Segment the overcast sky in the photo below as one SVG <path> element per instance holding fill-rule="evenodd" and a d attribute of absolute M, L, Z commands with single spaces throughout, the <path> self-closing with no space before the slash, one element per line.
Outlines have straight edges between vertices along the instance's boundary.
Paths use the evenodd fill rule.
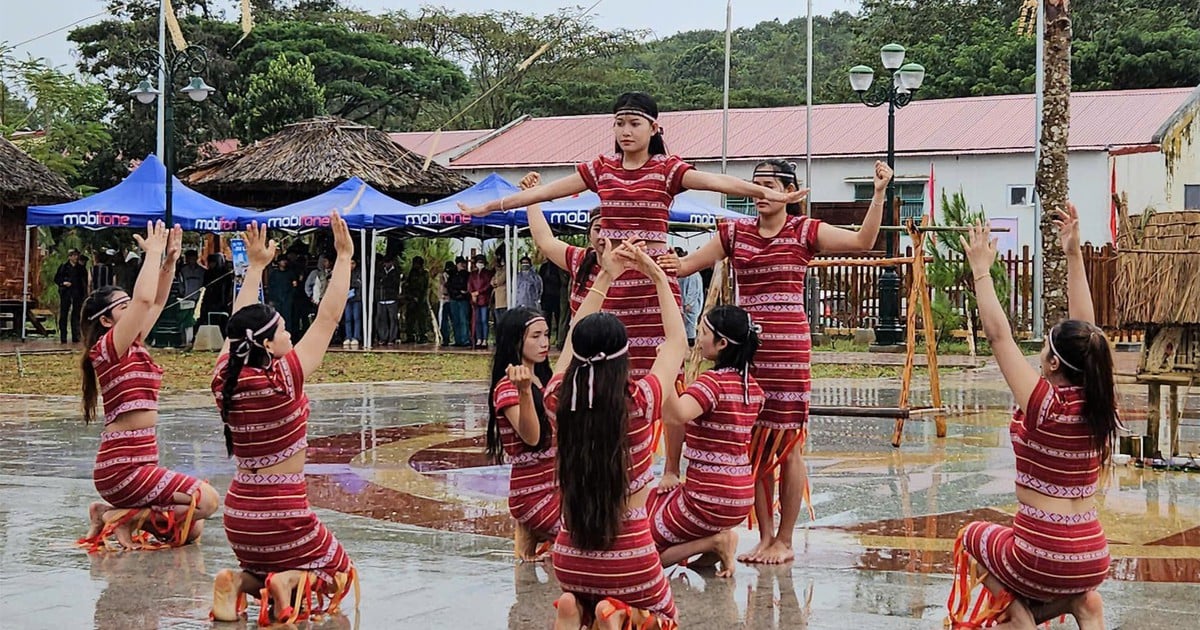
<path fill-rule="evenodd" d="M 69 28 L 62 28 L 79 20 L 83 24 L 104 20 L 105 0 L 0 0 L 3 5 L 3 16 L 0 20 L 0 41 L 10 46 L 61 28 L 62 30 L 19 46 L 14 53 L 19 57 L 42 57 L 59 66 L 74 66 L 73 50 L 66 38 Z M 651 29 L 658 37 L 693 29 L 724 29 L 726 0 L 602 0 L 594 12 L 597 24 L 603 28 L 623 28 Z M 391 9 L 410 8 L 424 4 L 444 5 L 459 11 L 514 10 L 532 13 L 550 13 L 559 8 L 591 4 L 590 0 L 450 0 L 426 2 L 398 0 L 350 0 L 350 4 L 375 12 Z M 807 3 L 803 0 L 770 1 L 762 0 L 733 0 L 734 28 L 754 25 L 762 21 L 776 19 L 786 21 L 805 14 Z M 837 10 L 856 11 L 860 3 L 856 0 L 813 0 L 814 13 L 827 14 Z M 217 4 L 225 6 L 228 15 L 235 15 L 233 0 L 218 0 Z"/>

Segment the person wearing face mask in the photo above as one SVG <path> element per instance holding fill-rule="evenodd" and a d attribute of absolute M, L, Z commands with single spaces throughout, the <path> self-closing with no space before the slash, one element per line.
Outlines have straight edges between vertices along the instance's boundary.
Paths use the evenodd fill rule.
<path fill-rule="evenodd" d="M 520 259 L 518 272 L 516 278 L 516 300 L 515 307 L 538 310 L 540 308 L 542 289 L 542 278 L 534 269 L 530 257 L 524 256 Z"/>
<path fill-rule="evenodd" d="M 486 269 L 486 258 L 482 255 L 476 255 L 474 262 L 474 268 L 469 275 L 467 289 L 470 294 L 472 314 L 471 315 L 473 344 L 475 349 L 487 349 L 489 328 L 488 323 L 489 308 L 491 303 L 492 291 L 492 273 Z"/>
<path fill-rule="evenodd" d="M 492 276 L 491 280 L 492 294 L 495 321 L 499 321 L 500 317 L 509 309 L 509 293 L 507 283 L 506 248 L 502 245 L 495 250 L 495 269 L 491 270 Z"/>

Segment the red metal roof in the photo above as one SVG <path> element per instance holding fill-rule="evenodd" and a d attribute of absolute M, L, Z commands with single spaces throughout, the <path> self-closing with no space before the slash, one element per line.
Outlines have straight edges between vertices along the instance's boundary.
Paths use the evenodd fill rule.
<path fill-rule="evenodd" d="M 435 144 L 434 139 L 436 132 L 431 131 L 423 132 L 393 132 L 388 134 L 392 141 L 413 152 L 425 157 L 428 151 L 433 150 L 438 154 L 444 153 L 473 142 L 489 134 L 493 130 L 462 130 L 460 131 L 443 131 Z"/>
<path fill-rule="evenodd" d="M 899 154 L 1007 153 L 1032 151 L 1036 123 L 1034 94 L 915 101 L 897 112 L 896 148 Z M 613 147 L 610 114 L 562 117 L 534 118 L 521 123 L 451 162 L 451 168 L 488 168 L 561 165 L 589 160 Z M 1150 144 L 1156 131 L 1196 91 L 1192 88 L 1074 93 L 1072 98 L 1070 147 L 1075 150 Z M 886 151 L 887 107 L 869 108 L 860 104 L 833 104 L 813 107 L 813 154 L 825 157 L 879 155 Z M 805 151 L 805 107 L 730 110 L 728 155 L 731 159 L 803 155 Z M 669 151 L 688 160 L 720 159 L 723 113 L 719 110 L 664 113 L 661 118 Z"/>

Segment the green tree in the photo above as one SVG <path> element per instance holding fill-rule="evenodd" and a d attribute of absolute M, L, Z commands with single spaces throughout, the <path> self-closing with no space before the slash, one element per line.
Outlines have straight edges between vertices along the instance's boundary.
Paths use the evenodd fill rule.
<path fill-rule="evenodd" d="M 269 62 L 266 73 L 250 75 L 245 97 L 231 97 L 231 101 L 238 110 L 232 122 L 239 138 L 247 144 L 274 133 L 290 123 L 320 115 L 325 113 L 325 90 L 316 83 L 312 61 L 305 57 L 297 57 L 295 62 L 289 61 L 288 56 L 282 53 Z"/>
<path fill-rule="evenodd" d="M 945 233 L 937 235 L 928 252 L 932 259 L 926 269 L 928 283 L 933 292 L 932 313 L 939 341 L 948 341 L 953 331 L 960 329 L 965 325 L 967 316 L 974 322 L 977 318 L 977 301 L 970 281 L 972 272 L 965 255 L 960 233 Z M 943 225 L 954 227 L 966 227 L 987 219 L 982 206 L 977 210 L 971 210 L 964 194 L 960 191 L 949 197 L 943 191 L 941 198 Z M 1004 265 L 998 259 L 989 270 L 1001 304 L 1009 303 L 1010 285 Z"/>

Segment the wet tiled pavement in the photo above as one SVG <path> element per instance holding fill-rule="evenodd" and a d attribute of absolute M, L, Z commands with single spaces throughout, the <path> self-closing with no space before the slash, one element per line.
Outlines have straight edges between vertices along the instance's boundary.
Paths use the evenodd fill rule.
<path fill-rule="evenodd" d="M 797 562 L 773 569 L 740 565 L 733 580 L 715 579 L 710 572 L 677 571 L 673 584 L 684 628 L 939 628 L 949 587 L 949 556 L 957 528 L 974 518 L 1006 522 L 1014 510 L 1012 457 L 1005 428 L 1010 398 L 996 373 L 985 371 L 946 377 L 949 436 L 936 439 L 932 419 L 909 420 L 902 449 L 890 448 L 891 419 L 814 418 L 809 456 L 817 518 L 797 532 Z M 482 384 L 393 384 L 314 387 L 308 472 L 309 495 L 320 516 L 344 544 L 362 574 L 363 598 L 358 614 L 326 620 L 320 628 L 547 628 L 558 589 L 545 566 L 513 566 L 503 496 L 508 480 L 505 468 L 486 465 L 479 452 L 486 407 Z M 88 556 L 70 544 L 85 529 L 85 510 L 95 493 L 90 476 L 99 431 L 72 418 L 73 399 L 0 396 L 0 619 L 0 628 L 206 628 L 212 575 L 236 563 L 215 517 L 199 546 L 165 551 Z M 1200 475 L 1122 467 L 1115 470 L 1100 508 L 1114 556 L 1112 577 L 1102 588 L 1110 628 L 1200 628 Z M 232 476 L 211 397 L 195 392 L 165 399 L 158 432 L 163 464 L 211 480 L 223 493 Z M 817 382 L 817 404 L 896 404 L 895 381 Z M 1187 448 L 1200 453 L 1200 430 L 1188 427 L 1182 437 Z M 1200 401 L 1191 396 L 1187 424 L 1197 425 Z M 1131 409 L 1145 401 L 1127 392 L 1122 401 Z M 743 547 L 751 546 L 756 534 L 741 529 Z M 223 628 L 254 627 L 246 624 L 217 624 Z"/>

